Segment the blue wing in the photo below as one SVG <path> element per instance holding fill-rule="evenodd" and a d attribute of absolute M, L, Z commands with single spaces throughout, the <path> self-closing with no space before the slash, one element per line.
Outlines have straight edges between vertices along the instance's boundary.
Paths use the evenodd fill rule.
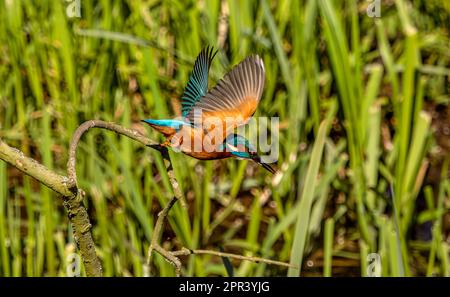
<path fill-rule="evenodd" d="M 213 50 L 213 47 L 205 47 L 200 53 L 196 59 L 194 66 L 194 69 L 190 77 L 181 99 L 182 101 L 182 116 L 186 117 L 192 108 L 199 99 L 206 95 L 208 88 L 208 75 L 211 64 L 212 61 L 217 52 Z"/>
<path fill-rule="evenodd" d="M 183 121 L 171 119 L 164 119 L 160 120 L 152 119 L 146 119 L 141 121 L 145 122 L 148 123 L 148 124 L 158 126 L 172 128 L 176 130 L 179 130 L 182 126 L 187 125 L 191 125 L 188 123 Z"/>

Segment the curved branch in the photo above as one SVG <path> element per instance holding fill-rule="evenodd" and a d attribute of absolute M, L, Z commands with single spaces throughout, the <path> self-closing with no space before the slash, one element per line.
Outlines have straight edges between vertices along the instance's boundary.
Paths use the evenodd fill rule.
<path fill-rule="evenodd" d="M 21 171 L 37 180 L 51 189 L 63 196 L 66 197 L 76 194 L 76 189 L 69 187 L 68 178 L 65 176 L 60 175 L 49 169 L 35 160 L 26 156 L 19 150 L 8 145 L 0 139 L 0 158 Z"/>
<path fill-rule="evenodd" d="M 84 191 L 78 188 L 77 184 L 76 165 L 76 151 L 80 140 L 83 134 L 91 128 L 96 127 L 106 129 L 128 137 L 147 146 L 156 146 L 154 148 L 158 149 L 157 144 L 137 131 L 119 126 L 119 125 L 98 120 L 92 120 L 84 123 L 77 128 L 72 139 L 69 150 L 69 158 L 67 166 L 68 177 L 58 174 L 31 158 L 25 156 L 20 150 L 10 147 L 0 139 L 0 158 L 43 184 L 61 195 L 64 200 L 64 205 L 68 212 L 68 216 L 73 228 L 74 237 L 84 263 L 86 274 L 89 276 L 102 276 L 102 270 L 101 264 L 95 252 L 95 245 L 90 231 L 92 226 L 90 222 L 88 214 L 82 202 L 85 195 Z M 173 182 L 174 176 L 173 172 L 169 172 L 170 181 Z M 171 169 L 170 160 L 167 168 Z M 176 189 L 174 188 L 174 193 L 180 193 Z"/>
<path fill-rule="evenodd" d="M 151 140 L 137 131 L 138 130 L 129 129 L 121 126 L 114 123 L 97 120 L 89 120 L 80 125 L 75 132 L 72 138 L 69 149 L 69 157 L 67 165 L 67 170 L 69 179 L 69 183 L 76 186 L 77 182 L 76 167 L 76 151 L 80 140 L 83 134 L 90 129 L 95 127 L 109 130 L 128 137 L 146 146 L 153 146 L 158 144 Z"/>
<path fill-rule="evenodd" d="M 171 252 L 164 249 L 158 243 L 162 233 L 164 222 L 172 206 L 179 200 L 185 208 L 186 203 L 175 176 L 167 148 L 161 146 L 135 130 L 126 128 L 116 124 L 99 120 L 92 120 L 84 123 L 78 127 L 73 136 L 70 144 L 67 168 L 68 177 L 57 174 L 31 158 L 27 157 L 20 151 L 9 146 L 0 139 L 0 158 L 63 196 L 69 219 L 73 227 L 74 237 L 81 254 L 87 276 L 102 276 L 102 268 L 95 251 L 95 247 L 90 230 L 92 226 L 90 223 L 88 214 L 82 202 L 85 192 L 77 187 L 76 162 L 76 151 L 82 135 L 90 129 L 95 127 L 109 130 L 130 138 L 144 145 L 151 147 L 160 151 L 174 192 L 174 196 L 158 215 L 148 253 L 147 264 L 150 268 L 152 251 L 154 250 L 162 255 L 168 261 L 175 266 L 177 276 L 181 274 L 181 263 L 178 256 L 194 254 L 207 254 L 238 259 L 290 267 L 295 267 L 287 263 L 256 257 L 248 257 L 234 254 L 205 250 L 191 250 L 184 247 L 178 251 Z"/>
<path fill-rule="evenodd" d="M 92 128 L 100 128 L 109 130 L 130 138 L 146 146 L 151 147 L 160 151 L 164 161 L 168 176 L 174 192 L 174 196 L 167 206 L 163 210 L 155 226 L 155 230 L 151 242 L 149 250 L 148 267 L 151 267 L 149 266 L 151 251 L 154 249 L 163 255 L 167 260 L 172 262 L 177 268 L 181 266 L 181 264 L 177 258 L 159 246 L 158 242 L 160 235 L 161 237 L 164 219 L 168 214 L 168 212 L 175 202 L 179 200 L 182 204 L 182 207 L 186 208 L 187 204 L 184 196 L 182 193 L 176 178 L 168 152 L 167 148 L 159 146 L 159 144 L 142 135 L 139 131 L 123 127 L 114 123 L 97 120 L 91 120 L 85 122 L 78 127 L 72 138 L 69 149 L 69 156 L 67 165 L 68 179 L 68 183 L 70 187 L 77 188 L 76 161 L 76 154 L 79 142 L 84 133 L 85 133 Z M 180 273 L 179 268 L 176 274 Z M 83 207 L 80 203 L 78 207 Z M 89 226 L 86 230 L 90 230 Z"/>
<path fill-rule="evenodd" d="M 221 252 L 210 250 L 193 250 L 183 247 L 177 251 L 170 251 L 166 250 L 158 243 L 163 231 L 164 222 L 167 217 L 170 210 L 177 201 L 177 197 L 172 197 L 172 198 L 158 215 L 158 218 L 155 225 L 152 239 L 148 251 L 146 265 L 146 270 L 150 276 L 151 270 L 151 262 L 153 251 L 157 252 L 161 255 L 171 264 L 175 267 L 176 276 L 181 276 L 181 263 L 179 256 L 195 254 L 206 254 L 237 259 L 250 261 L 258 263 L 265 263 L 271 265 L 275 265 L 297 269 L 299 269 L 298 267 L 289 263 L 267 259 L 259 257 L 245 256 L 236 254 Z"/>
<path fill-rule="evenodd" d="M 82 203 L 84 192 L 76 187 L 76 183 L 71 185 L 68 178 L 58 174 L 49 169 L 35 160 L 24 155 L 23 152 L 9 146 L 0 139 L 0 158 L 26 174 L 34 178 L 43 184 L 63 196 L 64 201 L 64 205 L 68 212 L 68 216 L 73 228 L 74 237 L 84 263 L 86 274 L 89 276 L 102 276 L 102 270 L 100 262 L 95 251 L 95 247 L 90 230 L 91 226 L 87 212 Z"/>
<path fill-rule="evenodd" d="M 69 157 L 67 165 L 67 169 L 69 180 L 68 182 L 70 186 L 77 187 L 76 162 L 76 153 L 78 146 L 78 144 L 83 134 L 92 128 L 100 128 L 109 130 L 130 138 L 146 146 L 148 146 L 161 152 L 171 185 L 172 185 L 175 197 L 179 200 L 185 209 L 187 204 L 184 196 L 181 191 L 175 176 L 168 152 L 166 147 L 159 146 L 159 143 L 155 142 L 143 135 L 137 130 L 126 128 L 114 123 L 100 120 L 89 120 L 79 126 L 73 135 L 69 149 Z"/>
<path fill-rule="evenodd" d="M 237 259 L 250 261 L 258 263 L 265 263 L 271 265 L 275 265 L 297 269 L 298 269 L 298 266 L 283 262 L 279 261 L 272 260 L 259 257 L 248 256 L 244 256 L 236 254 L 222 252 L 210 250 L 192 250 L 185 248 L 180 249 L 182 250 L 170 252 L 174 256 L 178 256 L 196 254 L 203 254 L 214 255 L 220 257 L 225 257 Z"/>

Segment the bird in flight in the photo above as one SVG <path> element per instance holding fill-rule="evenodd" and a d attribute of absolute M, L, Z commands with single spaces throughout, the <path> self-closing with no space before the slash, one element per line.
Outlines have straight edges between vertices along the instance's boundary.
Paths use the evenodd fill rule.
<path fill-rule="evenodd" d="M 261 98 L 265 79 L 265 70 L 263 61 L 259 56 L 253 55 L 246 58 L 237 65 L 220 80 L 214 88 L 208 90 L 208 74 L 213 59 L 217 52 L 211 47 L 205 47 L 196 58 L 193 71 L 190 76 L 188 83 L 181 98 L 181 119 L 149 119 L 141 120 L 164 135 L 167 139 L 160 146 L 177 149 L 189 156 L 202 160 L 210 160 L 227 158 L 231 157 L 251 160 L 257 163 L 273 174 L 275 170 L 267 163 L 263 162 L 255 149 L 246 138 L 233 132 L 236 128 L 247 123 L 254 113 Z"/>

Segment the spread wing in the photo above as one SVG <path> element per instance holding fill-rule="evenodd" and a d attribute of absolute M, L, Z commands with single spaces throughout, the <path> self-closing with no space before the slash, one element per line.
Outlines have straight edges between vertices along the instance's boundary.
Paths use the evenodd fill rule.
<path fill-rule="evenodd" d="M 208 76 L 211 63 L 217 51 L 214 52 L 213 47 L 205 47 L 200 53 L 197 57 L 194 65 L 194 69 L 190 77 L 181 99 L 182 108 L 181 109 L 183 117 L 186 117 L 198 100 L 206 94 L 208 90 Z"/>
<path fill-rule="evenodd" d="M 213 118 L 227 124 L 227 128 L 224 132 L 224 136 L 228 135 L 232 130 L 238 126 L 245 124 L 254 113 L 260 100 L 264 86 L 265 76 L 265 69 L 262 59 L 257 56 L 249 56 L 236 66 L 219 81 L 217 85 L 201 98 L 197 102 L 187 115 L 188 120 L 192 123 L 203 123 Z"/>

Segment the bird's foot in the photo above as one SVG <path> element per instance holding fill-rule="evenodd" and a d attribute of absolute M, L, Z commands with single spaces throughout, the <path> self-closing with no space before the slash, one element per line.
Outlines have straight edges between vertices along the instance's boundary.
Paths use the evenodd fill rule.
<path fill-rule="evenodd" d="M 162 147 L 170 147 L 171 145 L 170 139 L 169 141 L 168 139 L 166 140 L 162 143 L 159 145 Z"/>
<path fill-rule="evenodd" d="M 170 141 L 166 140 L 166 141 L 162 143 L 147 145 L 150 147 L 157 150 L 162 151 L 169 147 L 171 147 L 171 145 Z"/>

